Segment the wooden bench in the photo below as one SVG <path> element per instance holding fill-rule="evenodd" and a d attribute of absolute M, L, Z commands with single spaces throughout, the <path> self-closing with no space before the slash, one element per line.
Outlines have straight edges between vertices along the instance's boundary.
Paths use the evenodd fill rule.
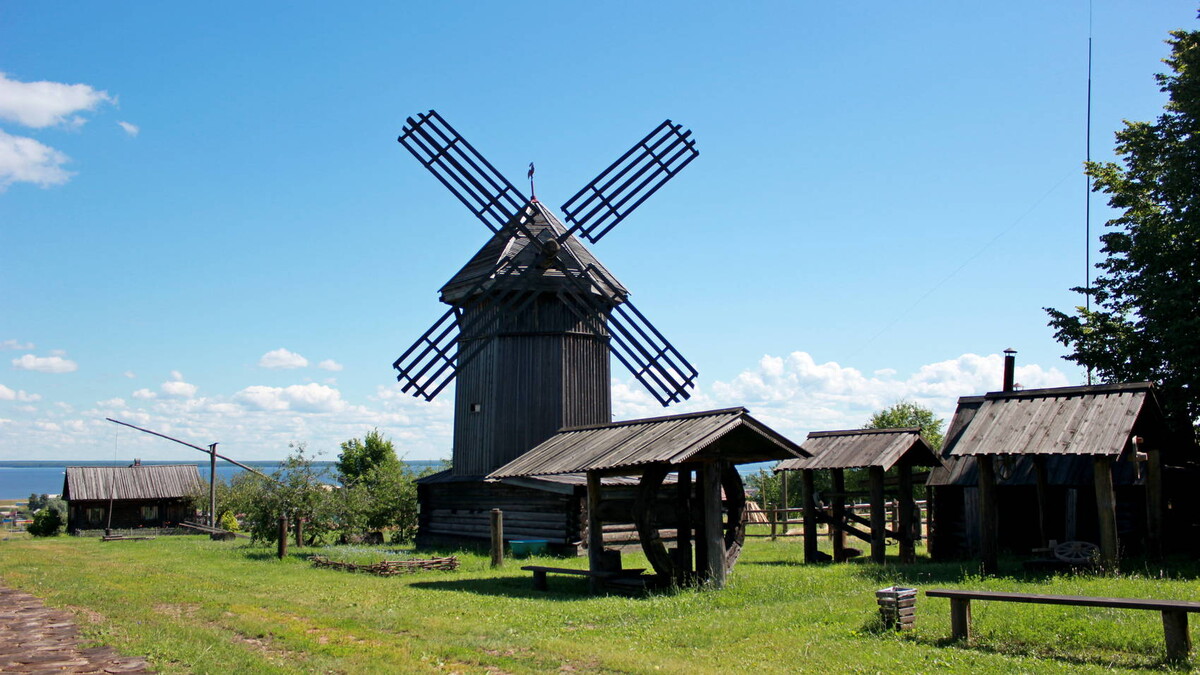
<path fill-rule="evenodd" d="M 1200 602 L 1127 598 L 1116 598 L 1033 594 L 1021 593 L 940 589 L 925 590 L 926 597 L 941 597 L 950 599 L 952 636 L 956 639 L 966 640 L 970 638 L 970 601 L 977 600 L 1130 609 L 1161 611 L 1165 637 L 1167 660 L 1172 661 L 1187 661 L 1191 646 L 1187 614 L 1200 612 Z"/>
<path fill-rule="evenodd" d="M 591 578 L 606 579 L 638 577 L 644 572 L 644 568 L 628 569 L 613 571 L 593 571 L 585 569 L 548 567 L 544 566 L 530 565 L 520 569 L 533 572 L 533 589 L 538 590 L 548 590 L 547 574 L 559 574 L 583 576 Z"/>

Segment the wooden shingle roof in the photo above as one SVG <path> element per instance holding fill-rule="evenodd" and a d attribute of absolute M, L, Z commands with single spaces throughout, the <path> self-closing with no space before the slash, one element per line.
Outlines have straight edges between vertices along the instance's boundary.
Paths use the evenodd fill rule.
<path fill-rule="evenodd" d="M 123 500 L 166 499 L 184 497 L 195 493 L 201 489 L 202 485 L 197 466 L 193 464 L 175 465 L 139 465 L 124 467 L 67 466 L 63 494 L 64 500 Z"/>
<path fill-rule="evenodd" d="M 844 469 L 876 466 L 888 470 L 902 460 L 914 465 L 933 466 L 941 464 L 936 452 L 921 436 L 919 426 L 909 428 L 869 429 L 811 432 L 801 447 L 812 457 L 785 460 L 776 467 L 775 471 L 809 469 Z"/>
<path fill-rule="evenodd" d="M 522 288 L 528 287 L 555 290 L 562 284 L 562 273 L 554 269 L 519 279 L 515 276 L 538 262 L 538 251 L 525 236 L 514 228 L 508 227 L 495 234 L 440 290 L 442 302 L 453 303 L 462 299 L 481 282 L 495 283 L 496 277 L 501 277 L 508 284 L 520 283 Z M 559 257 L 565 261 L 568 269 L 586 274 L 598 289 L 615 304 L 622 301 L 630 293 L 580 240 L 572 236 L 566 239 Z M 545 241 L 552 237 L 560 237 L 567 229 L 551 211 L 538 201 L 534 201 L 526 206 L 519 218 L 528 232 Z M 497 264 L 506 258 L 510 260 L 497 269 Z"/>
<path fill-rule="evenodd" d="M 564 429 L 526 453 L 493 472 L 487 478 L 493 479 L 613 470 L 628 468 L 635 474 L 646 465 L 657 463 L 678 464 L 714 455 L 733 462 L 751 462 L 800 457 L 806 455 L 799 446 L 751 417 L 746 409 L 741 407 Z"/>

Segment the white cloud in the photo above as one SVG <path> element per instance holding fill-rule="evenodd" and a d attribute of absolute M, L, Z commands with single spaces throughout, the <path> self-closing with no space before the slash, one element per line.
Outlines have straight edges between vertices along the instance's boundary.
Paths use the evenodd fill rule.
<path fill-rule="evenodd" d="M 14 390 L 0 383 L 0 400 L 27 402 L 35 402 L 41 400 L 41 396 L 37 394 L 31 394 L 21 390 Z"/>
<path fill-rule="evenodd" d="M 18 369 L 47 373 L 66 373 L 73 372 L 79 368 L 76 363 L 60 356 L 38 357 L 32 354 L 27 354 L 12 361 L 12 366 Z"/>
<path fill-rule="evenodd" d="M 132 371 L 128 370 L 123 373 L 123 376 L 127 378 L 132 379 L 136 378 L 136 374 Z"/>
<path fill-rule="evenodd" d="M 140 133 L 140 129 L 137 125 L 124 121 L 118 121 L 117 123 L 126 133 L 129 137 L 136 137 Z"/>
<path fill-rule="evenodd" d="M 146 400 L 157 398 L 157 394 L 153 391 L 146 388 L 136 390 L 132 394 L 133 398 L 137 399 Z"/>
<path fill-rule="evenodd" d="M 33 350 L 36 346 L 32 343 L 22 343 L 14 339 L 8 339 L 0 342 L 0 349 L 9 350 Z"/>
<path fill-rule="evenodd" d="M 335 372 L 339 372 L 343 370 L 344 366 L 332 359 L 326 359 L 317 364 L 317 367 L 324 370 Z"/>
<path fill-rule="evenodd" d="M 0 71 L 0 119 L 6 119 L 31 128 L 41 128 L 60 125 L 75 127 L 80 126 L 86 121 L 77 113 L 92 110 L 103 103 L 115 103 L 116 99 L 105 92 L 84 84 L 67 84 L 47 81 L 25 82 L 10 79 Z"/>
<path fill-rule="evenodd" d="M 61 167 L 70 160 L 66 155 L 31 138 L 10 135 L 0 129 L 0 194 L 14 183 L 30 183 L 45 188 L 66 183 L 73 174 Z"/>
<path fill-rule="evenodd" d="M 160 388 L 161 392 L 166 396 L 180 398 L 192 398 L 195 394 L 198 388 L 196 385 L 185 382 L 180 379 L 175 379 L 162 384 Z"/>
<path fill-rule="evenodd" d="M 258 385 L 247 387 L 235 395 L 235 399 L 252 408 L 275 411 L 290 410 L 306 412 L 336 412 L 345 408 L 347 404 L 342 399 L 339 390 L 321 384 L 310 383 L 302 385 L 293 385 L 281 388 Z"/>
<path fill-rule="evenodd" d="M 169 377 L 174 381 L 183 381 L 184 378 L 181 372 L 177 370 L 173 370 L 169 372 Z"/>
<path fill-rule="evenodd" d="M 126 405 L 126 401 L 118 397 L 98 402 L 96 405 L 102 408 L 124 408 Z"/>
<path fill-rule="evenodd" d="M 284 348 L 280 348 L 266 353 L 261 357 L 258 363 L 260 367 L 271 369 L 294 369 L 308 366 L 308 360 L 299 354 L 290 351 Z"/>

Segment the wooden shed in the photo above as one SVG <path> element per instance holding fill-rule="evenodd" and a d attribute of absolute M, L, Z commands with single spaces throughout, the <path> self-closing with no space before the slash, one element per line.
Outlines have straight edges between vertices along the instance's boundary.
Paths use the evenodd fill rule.
<path fill-rule="evenodd" d="M 197 466 L 193 464 L 169 465 L 148 465 L 137 462 L 127 467 L 67 466 L 62 496 L 68 505 L 67 532 L 113 528 L 169 527 L 189 518 L 193 511 L 191 498 L 203 489 Z"/>
<path fill-rule="evenodd" d="M 941 453 L 945 466 L 934 469 L 928 481 L 933 504 L 932 551 L 935 558 L 980 557 L 988 570 L 995 568 L 995 558 L 1000 548 L 1026 553 L 1051 541 L 1082 540 L 1100 544 L 1102 558 L 1114 563 L 1121 551 L 1160 552 L 1168 517 L 1184 516 L 1188 488 L 1179 489 L 1182 468 L 1190 453 L 1165 424 L 1153 384 L 1144 382 L 1000 392 L 960 398 Z"/>
<path fill-rule="evenodd" d="M 887 537 L 899 541 L 901 562 L 915 561 L 914 508 L 912 470 L 914 466 L 937 467 L 941 462 L 936 452 L 920 435 L 920 427 L 869 429 L 811 432 L 801 447 L 812 456 L 782 461 L 775 471 L 800 471 L 802 476 L 805 562 L 815 562 L 817 558 L 817 523 L 824 522 L 831 527 L 834 559 L 839 562 L 845 559 L 845 535 L 849 534 L 870 543 L 873 561 L 883 563 Z M 846 497 L 861 495 L 847 493 L 845 486 L 845 469 L 868 469 L 869 481 L 869 497 L 871 508 L 869 521 L 853 515 L 845 509 Z M 884 508 L 885 490 L 884 482 L 885 472 L 897 468 L 897 486 L 895 492 L 899 504 L 897 532 L 886 529 Z M 814 492 L 814 471 L 825 470 L 831 472 L 832 492 L 826 496 L 830 501 L 828 513 L 816 504 Z M 852 523 L 869 527 L 866 533 Z"/>
<path fill-rule="evenodd" d="M 745 494 L 736 464 L 802 457 L 807 454 L 796 444 L 750 416 L 742 407 L 565 429 L 489 475 L 490 481 L 584 473 L 587 482 L 586 531 L 590 571 L 600 573 L 620 568 L 619 556 L 604 550 L 603 524 L 634 522 L 642 547 L 655 572 L 656 579 L 663 583 L 710 583 L 721 587 L 739 555 L 744 538 Z M 604 486 L 604 478 L 640 476 L 636 491 L 613 491 Z M 666 540 L 674 541 L 674 548 L 667 549 Z"/>

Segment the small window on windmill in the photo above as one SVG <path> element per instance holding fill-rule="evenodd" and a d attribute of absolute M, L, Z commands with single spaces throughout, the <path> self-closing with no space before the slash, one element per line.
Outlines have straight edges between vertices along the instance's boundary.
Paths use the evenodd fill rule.
<path fill-rule="evenodd" d="M 477 413 L 481 412 L 482 408 L 482 403 L 470 403 L 469 409 L 471 413 Z"/>

